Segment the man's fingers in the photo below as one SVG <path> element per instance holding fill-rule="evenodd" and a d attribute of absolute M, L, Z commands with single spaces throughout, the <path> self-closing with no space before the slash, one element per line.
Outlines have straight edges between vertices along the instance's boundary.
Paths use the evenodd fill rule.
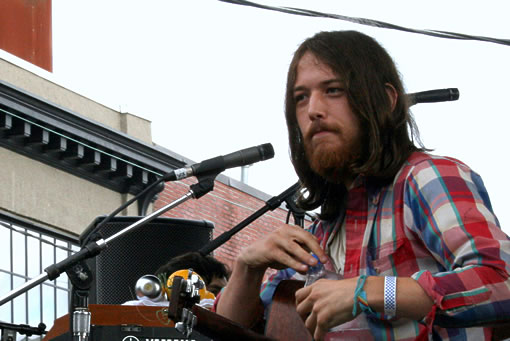
<path fill-rule="evenodd" d="M 298 228 L 293 230 L 294 235 L 293 236 L 293 240 L 300 245 L 302 249 L 306 251 L 309 255 L 310 252 L 318 256 L 320 261 L 324 263 L 328 261 L 327 257 L 324 251 L 321 247 L 316 237 L 307 231 Z M 307 258 L 302 258 L 302 261 L 312 266 L 316 264 L 315 260 L 307 255 Z"/>
<path fill-rule="evenodd" d="M 295 259 L 296 255 L 289 253 L 288 249 L 275 249 L 272 254 L 271 259 L 272 257 L 272 267 L 283 268 L 292 268 L 297 271 L 302 272 L 306 272 L 307 268 L 308 268 L 306 264 L 304 264 L 300 261 Z"/>
<path fill-rule="evenodd" d="M 288 226 L 287 228 L 283 228 L 279 233 L 279 238 L 272 241 L 276 244 L 274 249 L 279 250 L 277 249 L 283 250 L 285 254 L 280 254 L 280 259 L 275 259 L 285 265 L 303 273 L 307 271 L 308 266 L 313 266 L 317 264 L 317 260 L 310 254 L 310 250 L 321 249 L 316 238 L 308 232 L 294 226 Z"/>
<path fill-rule="evenodd" d="M 242 260 L 248 265 L 253 268 L 259 268 L 272 267 L 276 269 L 281 269 L 287 267 L 291 268 L 301 273 L 305 273 L 309 266 L 315 266 L 318 262 L 310 253 L 316 254 L 321 261 L 325 262 L 321 257 L 326 257 L 319 244 L 316 237 L 299 227 L 290 225 L 282 225 L 279 229 L 268 235 L 262 240 L 258 241 L 244 249 L 242 255 Z"/>
<path fill-rule="evenodd" d="M 296 310 L 303 320 L 304 322 L 312 309 L 313 305 L 312 301 L 305 299 L 309 296 L 310 287 L 307 287 L 297 290 L 295 296 L 296 298 Z"/>
<path fill-rule="evenodd" d="M 311 312 L 306 319 L 305 324 L 306 328 L 309 330 L 312 335 L 315 335 L 316 323 L 316 316 L 314 312 Z"/>
<path fill-rule="evenodd" d="M 314 340 L 319 341 L 323 340 L 324 335 L 325 337 L 325 332 L 320 329 L 321 328 L 316 328 L 314 334 Z"/>

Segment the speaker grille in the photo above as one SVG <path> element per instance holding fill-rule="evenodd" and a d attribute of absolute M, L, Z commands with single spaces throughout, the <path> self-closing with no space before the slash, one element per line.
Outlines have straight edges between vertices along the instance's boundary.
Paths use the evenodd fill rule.
<path fill-rule="evenodd" d="M 163 264 L 172 258 L 188 251 L 196 251 L 212 239 L 213 223 L 205 220 L 189 220 L 173 218 L 156 218 L 150 222 L 135 229 L 111 241 L 103 251 L 93 259 L 87 261 L 92 271 L 94 278 L 89 298 L 90 303 L 97 304 L 121 304 L 129 300 L 136 299 L 134 288 L 136 281 L 143 275 L 152 274 Z M 104 240 L 144 217 L 116 217 L 101 227 L 100 232 Z M 93 222 L 80 238 L 82 242 L 105 217 L 100 217 Z"/>

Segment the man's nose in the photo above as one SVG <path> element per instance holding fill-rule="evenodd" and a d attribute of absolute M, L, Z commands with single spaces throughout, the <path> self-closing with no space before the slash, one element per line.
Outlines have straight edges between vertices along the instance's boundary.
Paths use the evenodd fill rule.
<path fill-rule="evenodd" d="M 310 96 L 308 106 L 308 114 L 310 119 L 313 120 L 321 118 L 325 118 L 327 113 L 326 108 L 325 102 L 323 96 L 317 93 L 312 93 Z"/>

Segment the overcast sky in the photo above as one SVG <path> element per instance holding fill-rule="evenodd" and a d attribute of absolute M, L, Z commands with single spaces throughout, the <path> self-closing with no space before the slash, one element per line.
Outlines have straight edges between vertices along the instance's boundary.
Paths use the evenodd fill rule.
<path fill-rule="evenodd" d="M 134 114 L 152 121 L 153 142 L 193 160 L 198 161 L 267 142 L 272 143 L 276 154 L 274 159 L 255 164 L 249 170 L 249 184 L 271 195 L 277 195 L 297 180 L 288 157 L 287 137 L 283 115 L 283 101 L 286 73 L 292 54 L 302 40 L 322 30 L 359 30 L 377 39 L 394 58 L 401 72 L 408 93 L 453 87 L 460 90 L 460 99 L 453 102 L 415 105 L 412 109 L 425 144 L 437 154 L 452 156 L 462 160 L 482 175 L 503 229 L 510 233 L 510 214 L 506 204 L 509 189 L 507 171 L 510 167 L 507 155 L 510 78 L 510 46 L 476 41 L 457 41 L 361 25 L 333 19 L 303 17 L 209 0 L 53 0 L 53 30 L 54 78 L 63 85 L 114 109 Z M 373 19 L 417 29 L 430 29 L 510 39 L 509 5 L 503 1 L 363 1 L 309 1 L 261 0 L 257 3 L 303 8 L 348 16 Z M 240 169 L 233 169 L 223 174 L 240 179 Z"/>

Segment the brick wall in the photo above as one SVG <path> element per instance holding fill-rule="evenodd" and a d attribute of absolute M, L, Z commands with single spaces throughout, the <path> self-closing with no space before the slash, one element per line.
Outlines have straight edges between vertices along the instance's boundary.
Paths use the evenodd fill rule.
<path fill-rule="evenodd" d="M 213 237 L 215 238 L 234 227 L 243 220 L 265 205 L 265 201 L 216 180 L 214 190 L 198 199 L 192 199 L 166 212 L 163 216 L 187 219 L 206 220 L 213 222 L 215 226 Z M 269 211 L 236 234 L 228 241 L 214 251 L 214 256 L 231 268 L 236 257 L 243 248 L 276 228 L 278 224 L 286 221 L 288 211 L 277 207 L 274 211 Z M 159 195 L 154 208 L 158 209 L 188 193 L 190 185 L 196 182 L 196 180 L 185 179 L 185 180 L 167 183 L 164 190 Z"/>

